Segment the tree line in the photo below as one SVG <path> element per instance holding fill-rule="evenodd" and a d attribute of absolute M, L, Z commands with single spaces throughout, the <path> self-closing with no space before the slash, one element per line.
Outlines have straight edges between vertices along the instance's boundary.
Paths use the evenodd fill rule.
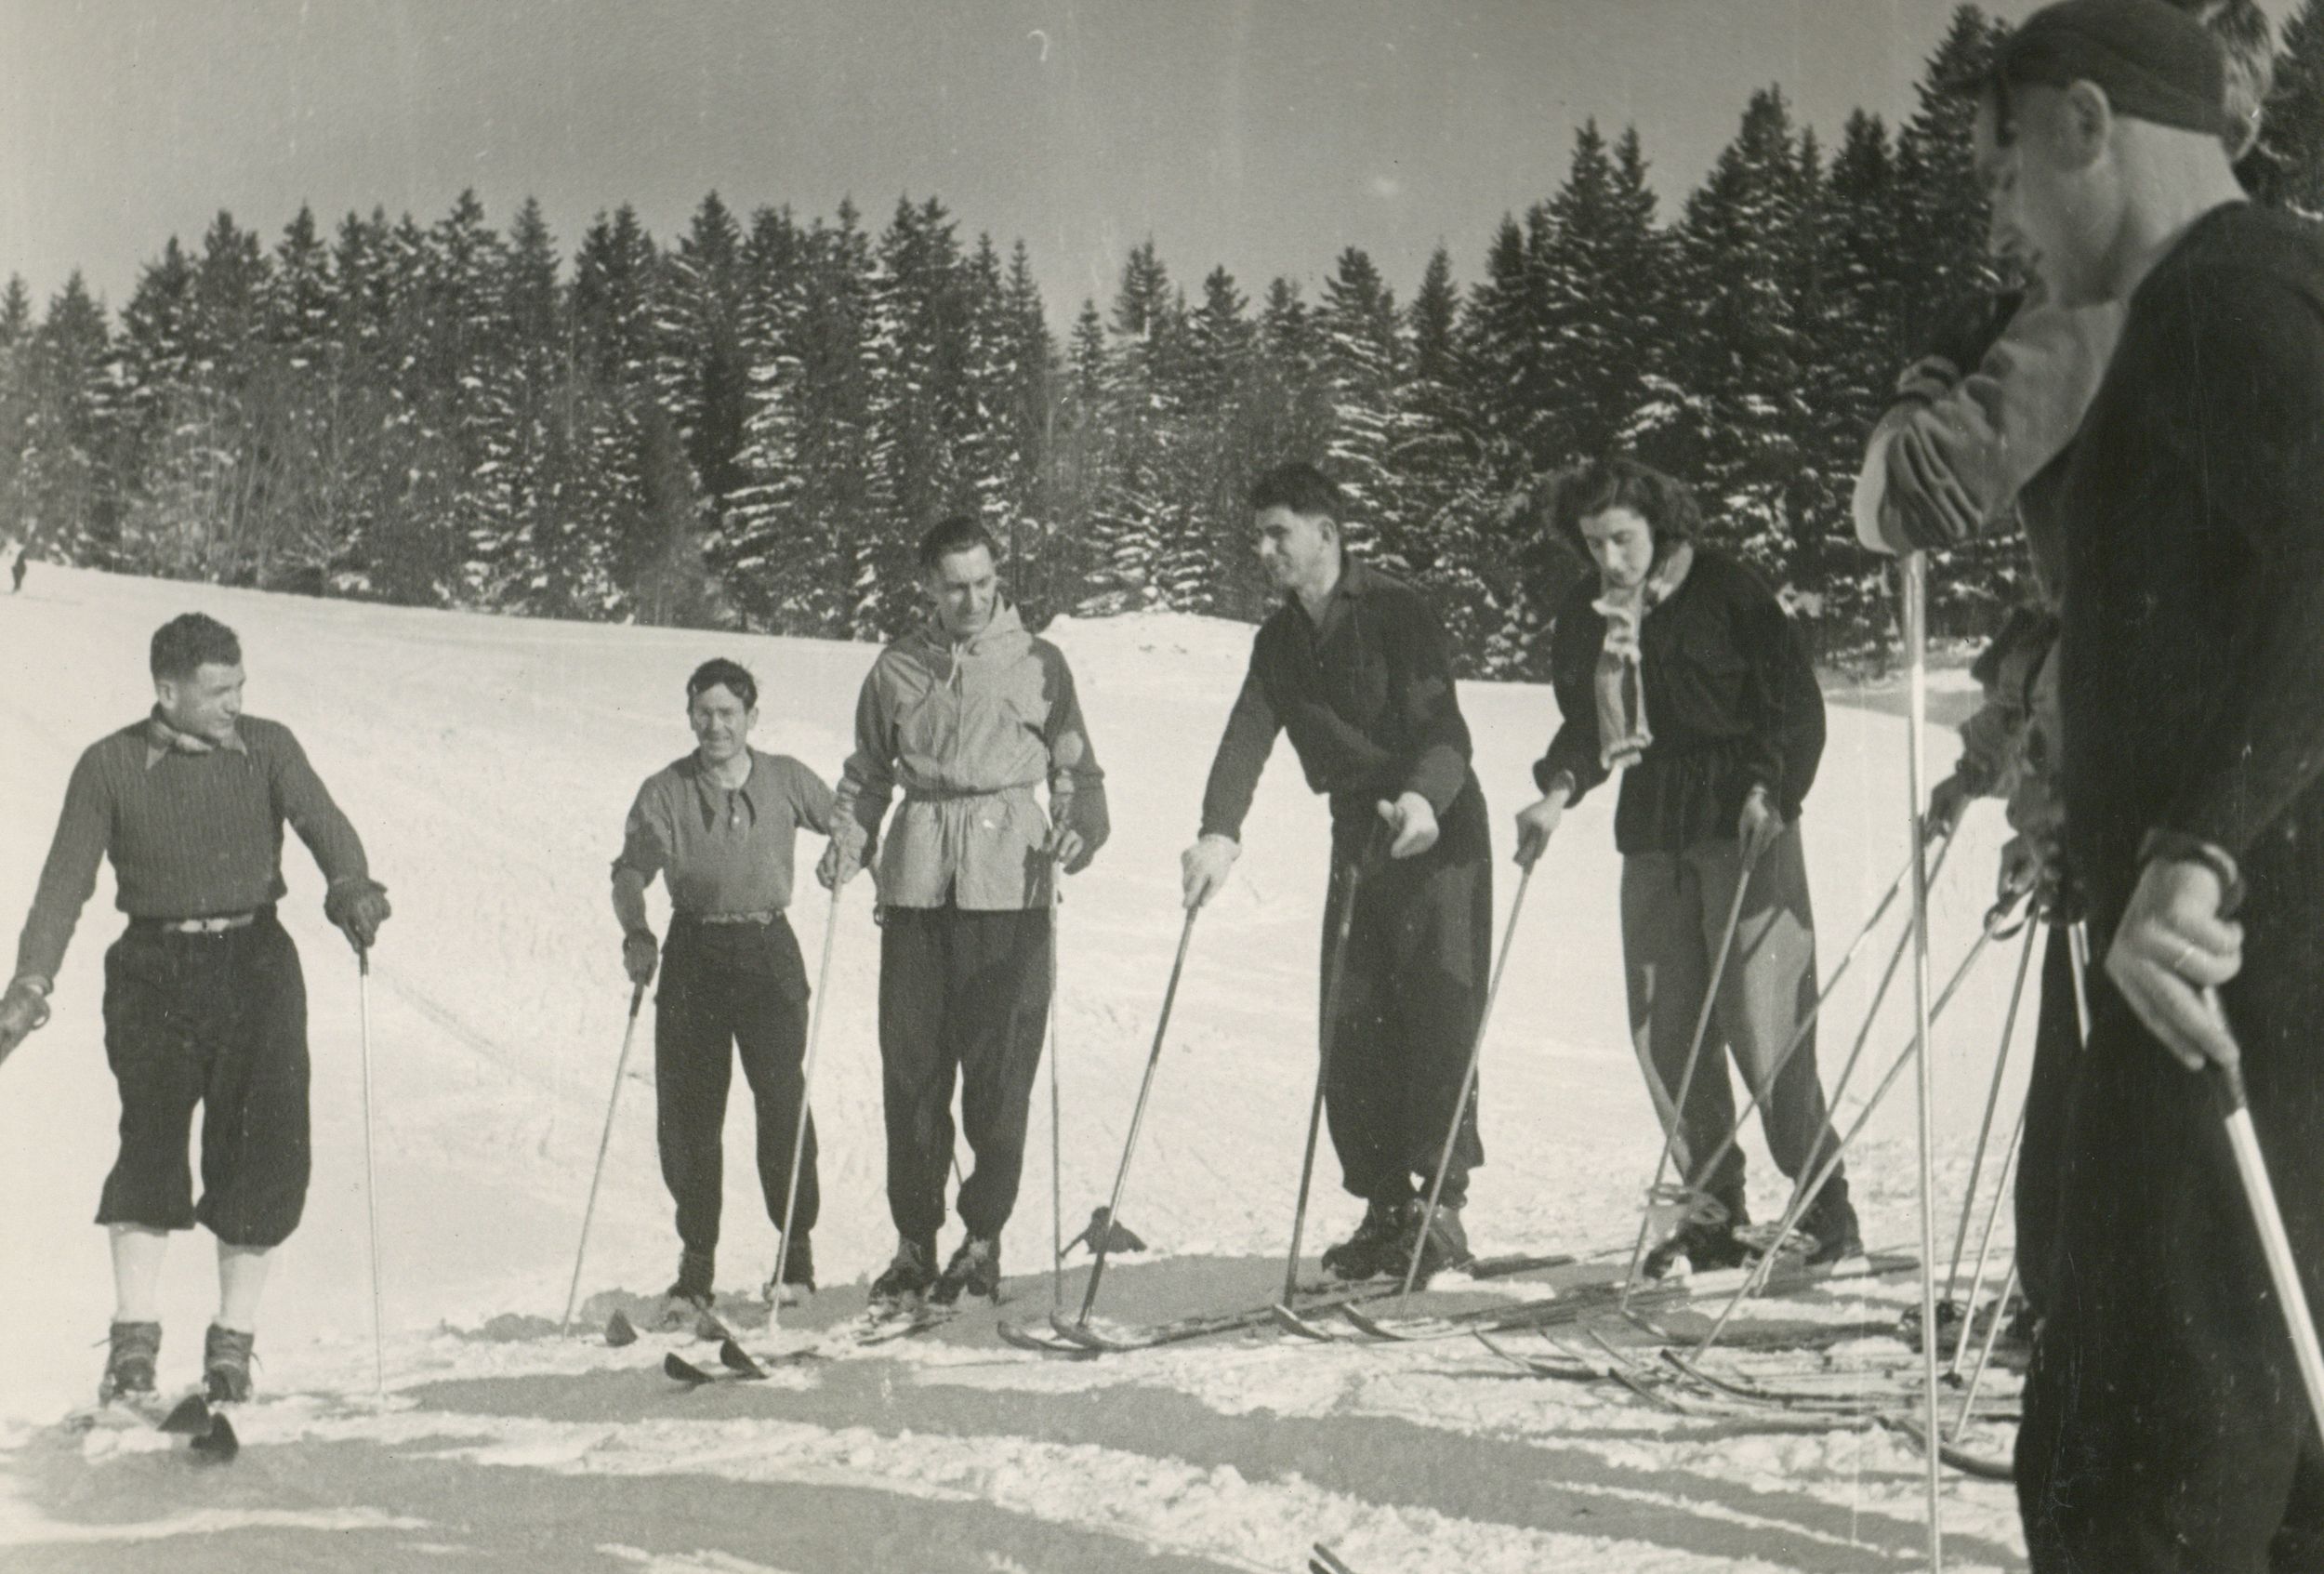
<path fill-rule="evenodd" d="M 1769 578 L 1828 661 L 1851 662 L 1885 646 L 1888 610 L 1880 563 L 1855 544 L 1847 502 L 1863 440 L 1899 367 L 1994 298 L 1962 100 L 1939 90 L 1991 50 L 1999 27 L 1971 5 L 1958 8 L 1900 127 L 1858 111 L 1829 150 L 1773 86 L 1751 94 L 1734 137 L 1674 216 L 1660 215 L 1640 135 L 1579 129 L 1556 190 L 1497 227 L 1465 288 L 1442 246 L 1403 300 L 1362 249 L 1342 249 L 1314 299 L 1281 277 L 1253 294 L 1221 267 L 1193 282 L 1147 242 L 1129 252 L 1110 302 L 1090 301 L 1055 336 L 1023 246 L 967 240 L 941 201 L 903 199 L 877 230 L 851 205 L 805 222 L 783 206 L 738 215 L 710 193 L 672 244 L 656 242 L 627 205 L 596 218 L 568 263 L 531 199 L 497 231 L 471 192 L 434 224 L 350 213 L 329 232 L 303 207 L 271 245 L 221 212 L 193 249 L 169 239 L 113 322 L 76 273 L 38 313 L 20 278 L 0 294 L 0 530 L 42 556 L 107 569 L 435 606 L 864 639 L 890 637 L 916 615 L 912 544 L 941 513 L 975 511 L 1003 543 L 1030 619 L 1163 608 L 1251 619 L 1264 608 L 1241 496 L 1257 470 L 1288 456 L 1317 461 L 1346 488 L 1362 549 L 1430 589 L 1472 674 L 1539 676 L 1550 616 L 1581 564 L 1544 536 L 1541 504 L 1559 469 L 1618 448 L 1687 478 L 1703 496 L 1710 536 Z M 2324 12 L 2309 0 L 2289 24 L 2265 138 L 2242 174 L 2265 199 L 2324 210 Z M 1937 630 L 1969 636 L 1995 622 L 2026 571 L 2014 539 L 1964 549 L 1934 577 Z"/>

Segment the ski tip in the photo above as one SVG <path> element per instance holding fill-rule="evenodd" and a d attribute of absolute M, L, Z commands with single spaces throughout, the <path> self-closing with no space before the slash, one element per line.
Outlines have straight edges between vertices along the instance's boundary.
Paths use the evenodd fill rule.
<path fill-rule="evenodd" d="M 239 1438 L 230 1420 L 224 1414 L 212 1414 L 206 1430 L 192 1439 L 191 1447 L 194 1453 L 208 1462 L 222 1464 L 231 1462 L 239 1453 Z"/>
<path fill-rule="evenodd" d="M 1318 1541 L 1313 1545 L 1309 1562 L 1309 1574 L 1354 1574 L 1350 1567 L 1328 1544 Z"/>
<path fill-rule="evenodd" d="M 1332 1337 L 1328 1332 L 1314 1324 L 1279 1301 L 1269 1307 L 1269 1316 L 1280 1329 L 1295 1336 L 1319 1343 L 1332 1343 Z"/>
<path fill-rule="evenodd" d="M 1015 1348 L 1042 1355 L 1079 1360 L 1094 1358 L 1100 1352 L 1095 1349 L 1061 1339 L 1046 1337 L 1027 1328 L 1004 1319 L 997 1323 L 997 1331 L 1003 1342 Z"/>
<path fill-rule="evenodd" d="M 720 1360 L 727 1369 L 747 1378 L 762 1379 L 768 1376 L 765 1369 L 745 1350 L 733 1336 L 729 1335 L 722 1340 L 720 1350 Z"/>
<path fill-rule="evenodd" d="M 640 1336 L 637 1328 L 621 1309 L 615 1309 L 610 1316 L 604 1330 L 605 1343 L 610 1346 L 617 1348 L 627 1346 L 637 1342 Z"/>
<path fill-rule="evenodd" d="M 205 1395 L 199 1392 L 189 1394 L 177 1403 L 159 1422 L 158 1430 L 173 1435 L 197 1437 L 206 1434 L 212 1427 L 213 1413 Z"/>
<path fill-rule="evenodd" d="M 664 1356 L 663 1370 L 667 1376 L 690 1387 L 698 1386 L 715 1381 L 708 1373 L 694 1366 L 674 1352 L 670 1352 Z"/>

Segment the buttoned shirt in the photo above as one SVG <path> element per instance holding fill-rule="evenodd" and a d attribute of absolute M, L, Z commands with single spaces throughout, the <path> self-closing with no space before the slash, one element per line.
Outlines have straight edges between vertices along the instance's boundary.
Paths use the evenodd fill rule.
<path fill-rule="evenodd" d="M 821 835 L 830 833 L 833 794 L 814 773 L 794 758 L 751 750 L 749 774 L 736 788 L 722 786 L 696 753 L 674 761 L 643 782 L 626 822 L 624 844 L 612 867 L 617 877 L 626 869 L 645 883 L 663 876 L 676 913 L 695 917 L 780 911 L 790 904 L 794 879 L 793 844 L 801 826 Z"/>

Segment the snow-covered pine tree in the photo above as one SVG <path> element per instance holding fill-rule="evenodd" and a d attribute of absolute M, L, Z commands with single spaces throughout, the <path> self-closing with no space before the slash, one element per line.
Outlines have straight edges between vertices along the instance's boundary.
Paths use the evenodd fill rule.
<path fill-rule="evenodd" d="M 522 441 L 512 332 L 505 297 L 509 275 L 506 244 L 489 225 L 481 202 L 471 189 L 461 192 L 450 212 L 429 231 L 423 278 L 429 319 L 423 377 L 430 403 L 429 429 L 441 443 L 448 482 L 445 528 L 458 546 L 460 567 L 449 598 L 460 604 L 490 608 L 522 588 L 508 582 L 518 528 L 518 487 Z"/>
<path fill-rule="evenodd" d="M 1881 119 L 1859 111 L 1851 115 L 1814 211 L 1809 233 L 1811 278 L 1806 332 L 1810 351 L 1808 413 L 1812 424 L 1802 437 L 1810 473 L 1802 507 L 1803 528 L 1795 557 L 1795 584 L 1803 589 L 1795 610 L 1810 616 L 1816 647 L 1826 659 L 1855 660 L 1888 645 L 1890 613 L 1884 583 L 1884 562 L 1856 543 L 1852 514 L 1852 493 L 1867 434 L 1886 403 L 1889 388 L 1907 353 L 1903 334 L 1907 267 L 1892 146 Z"/>
<path fill-rule="evenodd" d="M 1056 517 L 1047 483 L 1047 454 L 1056 414 L 1055 350 L 1025 242 L 1014 242 L 998 306 L 981 332 L 994 351 L 985 397 L 995 433 L 1002 542 L 1008 559 L 1010 591 L 1031 627 L 1044 628 L 1061 604 L 1053 570 Z"/>
<path fill-rule="evenodd" d="M 1679 369 L 1685 417 L 1657 457 L 1696 488 L 1704 507 L 1708 536 L 1749 563 L 1780 589 L 1789 580 L 1797 523 L 1789 510 L 1800 465 L 1799 434 L 1807 422 L 1801 379 L 1807 357 L 1799 317 L 1797 253 L 1804 199 L 1798 143 L 1782 93 L 1772 87 L 1753 92 L 1736 137 L 1721 153 L 1704 185 L 1690 196 L 1679 237 Z"/>
<path fill-rule="evenodd" d="M 737 220 L 713 190 L 703 199 L 664 271 L 667 284 L 657 303 L 661 357 L 657 379 L 658 403 L 673 417 L 698 479 L 715 512 L 722 512 L 724 501 L 741 480 L 738 460 L 748 398 L 746 360 L 743 343 L 744 235 Z"/>
<path fill-rule="evenodd" d="M 716 566 L 738 609 L 758 628 L 830 637 L 877 638 L 878 628 L 863 621 L 863 587 L 877 576 L 883 522 L 877 511 L 873 441 L 875 267 L 870 244 L 851 204 L 842 203 L 834 227 L 818 220 L 790 252 L 776 223 L 757 222 L 750 255 L 752 400 L 741 458 L 744 480 L 720 538 Z"/>
<path fill-rule="evenodd" d="M 99 512 L 99 461 L 112 413 L 111 336 L 102 307 L 91 295 L 76 269 L 50 302 L 24 356 L 25 442 L 20 459 L 20 483 L 22 513 L 18 523 L 27 538 L 40 543 L 43 554 L 85 566 L 120 567 L 112 521 Z"/>
<path fill-rule="evenodd" d="M 1252 449 L 1248 417 L 1254 378 L 1256 331 L 1246 298 L 1229 271 L 1218 266 L 1204 278 L 1201 304 L 1186 316 L 1170 404 L 1179 411 L 1182 434 L 1174 455 L 1175 487 L 1183 500 L 1180 527 L 1166 542 L 1158 575 L 1172 605 L 1193 613 L 1248 616 L 1258 609 L 1264 591 L 1250 565 L 1246 499 L 1250 480 L 1267 459 Z"/>
<path fill-rule="evenodd" d="M 1051 588 L 1051 607 L 1079 607 L 1108 591 L 1104 562 L 1096 540 L 1096 521 L 1109 483 L 1107 467 L 1112 446 L 1106 391 L 1110 382 L 1109 353 L 1104 321 L 1094 300 L 1086 298 L 1067 338 L 1055 416 L 1045 455 L 1045 494 L 1050 500 L 1052 530 L 1045 574 Z"/>
<path fill-rule="evenodd" d="M 852 620 L 858 638 L 892 638 L 923 614 L 914 554 L 918 536 L 947 510 L 975 506 L 961 464 L 960 451 L 971 416 L 968 383 L 972 343 L 972 300 L 953 218 L 932 196 L 918 205 L 904 197 L 876 247 L 871 341 L 873 454 L 879 530 L 865 562 Z"/>
<path fill-rule="evenodd" d="M 23 485 L 23 456 L 29 441 L 30 389 L 30 352 L 35 327 L 30 291 L 21 275 L 12 273 L 0 296 L 0 540 L 15 542 L 20 549 L 30 546 L 29 515 Z"/>
<path fill-rule="evenodd" d="M 1459 400 L 1465 381 L 1458 338 L 1459 295 L 1452 282 L 1449 254 L 1441 245 L 1432 254 L 1419 285 L 1404 314 L 1409 348 L 1406 374 L 1395 394 L 1400 421 L 1388 464 L 1397 479 L 1399 526 L 1408 567 L 1438 609 L 1464 671 L 1484 671 L 1490 640 L 1502 620 L 1512 581 L 1505 570 L 1507 556 L 1489 534 L 1490 516 L 1462 505 L 1478 474 L 1479 446 Z"/>
<path fill-rule="evenodd" d="M 1094 562 L 1091 586 L 1081 609 L 1096 615 L 1170 603 L 1161 575 L 1166 548 L 1183 529 L 1186 500 L 1177 494 L 1178 464 L 1183 443 L 1178 402 L 1185 313 L 1183 304 L 1150 237 L 1128 256 L 1108 324 L 1111 338 L 1103 399 L 1107 440 L 1103 487 L 1094 499 L 1088 535 Z"/>
<path fill-rule="evenodd" d="M 1322 370 L 1333 417 L 1323 465 L 1346 495 L 1352 518 L 1342 523 L 1350 544 L 1392 572 L 1411 575 L 1414 558 L 1398 478 L 1390 460 L 1404 436 L 1405 417 L 1397 397 L 1404 357 L 1398 313 L 1390 289 L 1367 254 L 1352 245 L 1340 253 L 1318 313 L 1324 346 Z"/>

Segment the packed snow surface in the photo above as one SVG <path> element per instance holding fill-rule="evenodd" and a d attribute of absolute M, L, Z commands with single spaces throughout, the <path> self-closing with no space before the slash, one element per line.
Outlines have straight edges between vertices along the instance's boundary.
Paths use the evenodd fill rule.
<path fill-rule="evenodd" d="M 1912 1567 L 1922 1545 L 1921 1459 L 1900 1436 L 1814 1416 L 1654 1405 L 1621 1385 L 1533 1379 L 1470 1340 L 1328 1347 L 1263 1333 L 1070 1364 L 1004 1347 L 981 1309 L 933 1333 L 689 1394 L 657 1370 L 667 1348 L 715 1366 L 715 1348 L 676 1332 L 613 1350 L 595 1336 L 614 1304 L 643 1314 L 676 1259 L 653 1142 L 650 1003 L 620 1095 L 573 1338 L 556 1337 L 627 1003 L 606 877 L 637 783 L 688 748 L 681 681 L 710 655 L 743 658 L 762 683 L 757 742 L 836 778 L 871 646 L 487 618 L 44 570 L 28 593 L 0 599 L 0 909 L 23 912 L 77 751 L 149 707 L 145 642 L 166 616 L 199 607 L 241 631 L 251 711 L 289 724 L 363 835 L 394 904 L 369 984 L 374 1196 L 367 1198 L 358 975 L 304 849 L 286 847 L 284 919 L 302 949 L 310 995 L 316 1175 L 305 1223 L 275 1263 L 239 1462 L 208 1470 L 145 1431 L 68 1435 L 54 1423 L 92 1395 L 112 1296 L 103 1234 L 88 1223 L 112 1152 L 115 1102 L 101 1036 L 101 956 L 119 926 L 103 880 L 55 990 L 55 1018 L 0 1070 L 0 1557 L 11 1569 L 508 1567 L 662 1571 L 1300 1569 L 1319 1540 L 1361 1571 Z M 1279 1286 L 1310 1098 L 1327 821 L 1284 746 L 1267 774 L 1231 886 L 1199 917 L 1122 1216 L 1155 1250 L 1116 1260 L 1101 1313 L 1128 1320 L 1266 1303 Z M 1177 853 L 1193 836 L 1204 773 L 1249 650 L 1247 626 L 1147 615 L 1050 628 L 1073 663 L 1113 804 L 1114 840 L 1067 891 L 1056 1025 L 1067 1236 L 1112 1184 L 1180 926 Z M 1467 1226 L 1483 1252 L 1574 1252 L 1602 1279 L 1626 1257 L 1659 1138 L 1625 1028 L 1608 794 L 1577 806 L 1533 880 L 1483 1062 L 1484 1141 Z M 792 914 L 809 959 L 838 923 L 812 1094 L 823 1150 L 822 1294 L 786 1323 L 840 1324 L 889 1252 L 875 1025 L 878 938 L 863 882 L 836 907 L 803 877 Z M 1897 696 L 1834 694 L 1830 740 L 1804 825 L 1827 977 L 1905 865 L 1905 735 Z M 1934 1072 L 1940 1263 L 1948 1258 L 2019 951 L 1987 945 L 1939 1026 Z M 1904 1274 L 1822 1287 L 1785 1315 L 1874 1330 L 1827 1353 L 1757 1356 L 1763 1376 L 1908 1395 L 1911 1358 L 1875 1330 L 1917 1296 Z M 739 1077 L 729 1125 L 720 1291 L 762 1355 L 811 1337 L 753 1307 L 774 1246 L 750 1167 L 749 1117 Z M 1546 688 L 1466 684 L 1461 694 L 1501 847 L 1556 715 Z M 1915 1081 L 1908 1072 L 1870 1119 L 1851 1167 L 1869 1243 L 1918 1251 Z M 1932 987 L 1941 986 L 1976 939 L 2002 828 L 1989 805 L 1972 813 L 1933 901 Z M 1047 1087 L 1008 1251 L 1010 1317 L 1039 1324 L 1050 1304 Z M 1947 1475 L 1949 1567 L 2023 1565 L 2008 1487 Z M 216 1279 L 198 1235 L 169 1262 L 163 1386 L 191 1383 Z M 1856 954 L 1828 1011 L 1819 1058 L 1832 1086 L 1895 942 L 1895 912 Z M 1909 967 L 1876 1023 L 1838 1118 L 1844 1130 L 1909 1036 Z M 1355 1220 L 1326 1146 L 1307 1237 L 1312 1253 Z M 366 1202 L 376 1207 L 385 1392 L 376 1394 Z M 1753 1211 L 1772 1217 L 1784 1194 L 1752 1131 Z M 2014 1116 L 2030 1025 L 2023 1022 L 1993 1145 Z M 1553 1274 L 1478 1286 L 1472 1298 L 1545 1294 Z M 1940 774 L 1954 748 L 1933 722 L 1928 755 Z M 1496 909 L 1505 919 L 1517 880 L 1501 863 Z"/>

